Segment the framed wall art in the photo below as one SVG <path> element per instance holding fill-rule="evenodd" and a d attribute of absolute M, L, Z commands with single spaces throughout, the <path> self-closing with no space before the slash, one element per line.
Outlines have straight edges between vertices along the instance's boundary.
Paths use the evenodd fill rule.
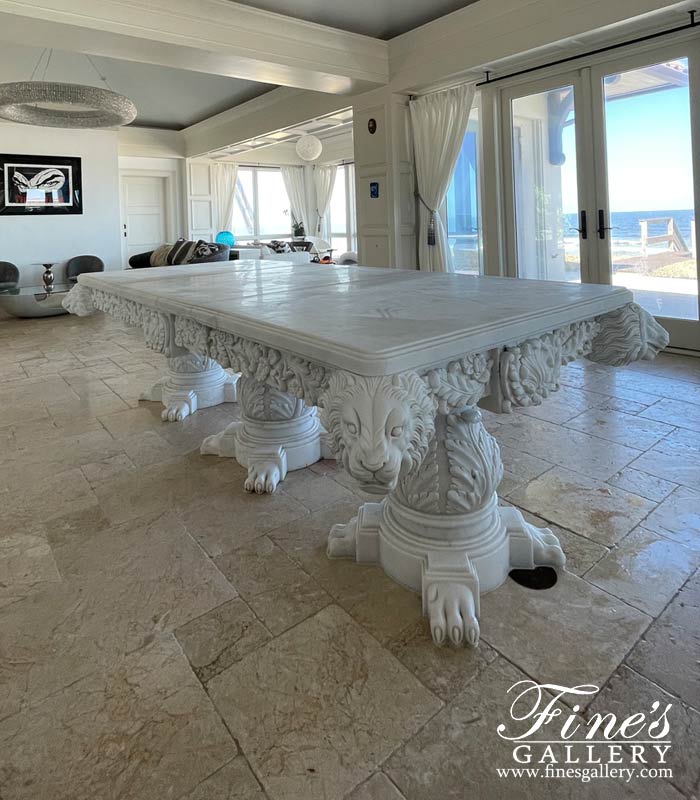
<path fill-rule="evenodd" d="M 79 157 L 4 154 L 0 154 L 0 215 L 11 215 L 83 214 L 81 161 Z"/>

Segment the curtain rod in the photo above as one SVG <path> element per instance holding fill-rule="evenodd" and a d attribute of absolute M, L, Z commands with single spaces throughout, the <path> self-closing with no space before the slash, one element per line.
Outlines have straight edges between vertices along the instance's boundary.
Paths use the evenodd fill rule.
<path fill-rule="evenodd" d="M 490 77 L 491 70 L 485 70 L 485 80 L 477 83 L 476 87 L 487 86 L 497 82 L 531 73 L 536 71 L 566 63 L 583 58 L 611 51 L 631 45 L 641 43 L 672 34 L 689 30 L 698 27 L 699 23 L 695 19 L 696 11 L 691 9 L 688 13 L 690 17 L 690 22 L 684 25 L 610 45 L 599 48 L 583 53 L 563 58 L 543 64 L 524 69 L 493 78 Z"/>

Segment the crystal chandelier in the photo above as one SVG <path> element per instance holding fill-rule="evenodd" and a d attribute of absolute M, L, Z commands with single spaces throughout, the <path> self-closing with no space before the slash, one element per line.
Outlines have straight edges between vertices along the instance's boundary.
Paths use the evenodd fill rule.
<path fill-rule="evenodd" d="M 6 83 L 0 84 L 0 118 L 23 124 L 63 128 L 101 128 L 125 125 L 135 120 L 137 111 L 132 101 L 110 89 L 86 85 L 32 80 L 44 55 L 44 49 L 29 81 Z M 90 57 L 85 56 L 105 84 L 107 79 L 102 76 Z M 44 71 L 44 78 L 51 59 L 50 52 Z"/>

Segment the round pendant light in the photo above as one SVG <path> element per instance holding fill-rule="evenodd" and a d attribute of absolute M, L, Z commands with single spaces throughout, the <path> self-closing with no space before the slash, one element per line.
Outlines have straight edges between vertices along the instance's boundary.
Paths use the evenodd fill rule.
<path fill-rule="evenodd" d="M 315 136 L 310 134 L 306 134 L 297 141 L 295 149 L 298 156 L 305 161 L 314 161 L 321 155 L 323 147 L 322 142 Z"/>
<path fill-rule="evenodd" d="M 137 113 L 136 107 L 127 97 L 107 89 L 86 85 L 40 81 L 26 81 L 0 84 L 0 117 L 18 123 L 48 127 L 69 128 L 101 128 L 125 125 L 133 121 Z"/>

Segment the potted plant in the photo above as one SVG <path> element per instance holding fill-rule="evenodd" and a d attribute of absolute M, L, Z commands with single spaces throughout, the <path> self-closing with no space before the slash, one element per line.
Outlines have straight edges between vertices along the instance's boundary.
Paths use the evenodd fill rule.
<path fill-rule="evenodd" d="M 304 222 L 298 221 L 292 216 L 292 238 L 296 240 L 303 240 L 305 236 L 305 231 L 303 223 Z"/>

